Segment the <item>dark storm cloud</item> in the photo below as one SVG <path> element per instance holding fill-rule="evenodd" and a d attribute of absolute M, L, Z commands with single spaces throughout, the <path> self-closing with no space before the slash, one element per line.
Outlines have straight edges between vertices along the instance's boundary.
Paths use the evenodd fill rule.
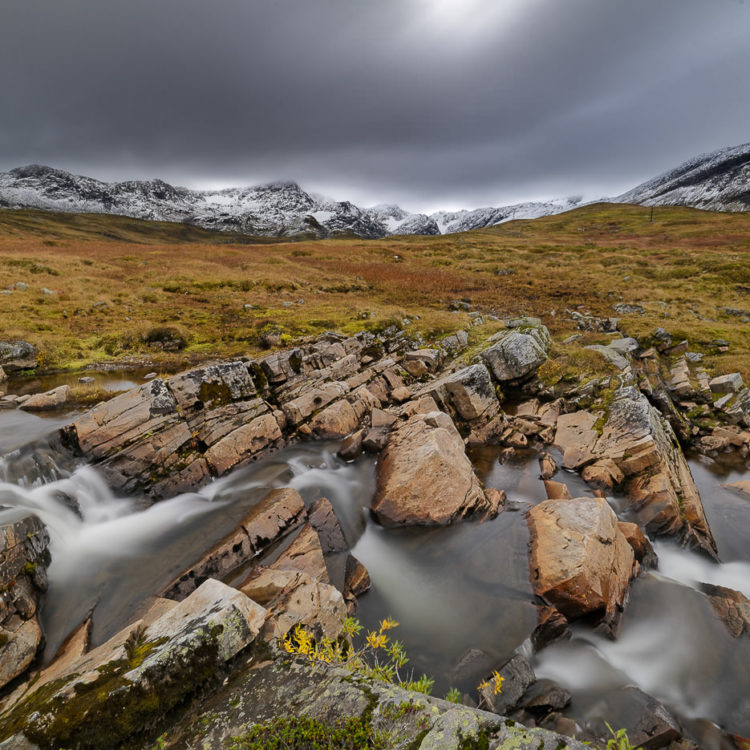
<path fill-rule="evenodd" d="M 0 170 L 28 162 L 42 162 L 107 179 L 158 176 L 180 184 L 244 184 L 271 179 L 296 179 L 306 187 L 365 203 L 392 199 L 410 207 L 467 206 L 574 193 L 615 194 L 696 153 L 750 140 L 750 5 L 734 0 L 332 0 L 2 0 L 0 22 Z"/>

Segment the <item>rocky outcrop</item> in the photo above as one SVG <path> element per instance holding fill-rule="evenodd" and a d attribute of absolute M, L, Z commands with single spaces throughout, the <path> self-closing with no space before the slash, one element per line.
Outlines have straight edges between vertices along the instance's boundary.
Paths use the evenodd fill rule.
<path fill-rule="evenodd" d="M 475 364 L 432 381 L 415 393 L 415 397 L 430 396 L 447 411 L 450 411 L 463 421 L 486 420 L 495 416 L 500 411 L 500 404 L 489 372 L 483 364 Z"/>
<path fill-rule="evenodd" d="M 37 516 L 6 511 L 0 514 L 0 688 L 23 673 L 33 661 L 42 642 L 43 635 L 38 616 L 40 600 L 47 586 L 46 569 L 50 561 L 48 549 L 49 537 L 47 530 Z"/>
<path fill-rule="evenodd" d="M 231 739 L 245 735 L 253 724 L 262 724 L 275 717 L 307 717 L 330 723 L 337 717 L 361 717 L 365 724 L 381 732 L 389 746 L 419 750 L 456 750 L 468 746 L 492 747 L 498 750 L 553 750 L 560 747 L 584 750 L 584 744 L 567 737 L 540 729 L 527 729 L 498 715 L 415 693 L 382 682 L 367 680 L 344 669 L 321 664 L 312 670 L 307 659 L 258 660 L 249 663 L 242 673 L 214 695 L 206 697 L 198 708 L 173 735 L 176 746 L 203 748 L 226 747 Z"/>
<path fill-rule="evenodd" d="M 162 717 L 193 693 L 213 682 L 225 663 L 253 642 L 263 624 L 267 611 L 242 593 L 210 578 L 183 602 L 164 608 L 158 603 L 160 616 L 133 623 L 109 641 L 71 663 L 66 673 L 53 680 L 30 682 L 26 690 L 14 695 L 0 718 L 0 739 L 22 734 L 41 747 L 72 747 L 103 748 L 140 746 L 136 738 L 155 720 Z"/>
<path fill-rule="evenodd" d="M 576 498 L 567 500 L 547 500 L 532 508 L 527 515 L 531 538 L 530 566 L 531 580 L 535 593 L 553 605 L 569 619 L 596 612 L 602 612 L 606 626 L 613 626 L 624 603 L 630 581 L 635 572 L 633 550 L 618 526 L 617 516 L 603 498 Z"/>
<path fill-rule="evenodd" d="M 716 547 L 702 505 L 700 497 L 686 460 L 669 425 L 641 393 L 632 386 L 614 391 L 608 410 L 595 414 L 584 411 L 561 415 L 558 420 L 555 443 L 563 452 L 563 467 L 582 471 L 584 478 L 604 486 L 624 485 L 631 503 L 642 525 L 649 533 L 681 536 L 685 542 L 702 549 L 712 555 L 716 555 Z"/>
<path fill-rule="evenodd" d="M 32 344 L 22 341 L 6 342 L 0 341 L 0 365 L 7 374 L 29 369 L 35 369 L 37 365 L 38 350 Z"/>
<path fill-rule="evenodd" d="M 397 426 L 391 433 L 389 441 L 378 466 L 377 486 L 372 503 L 372 512 L 381 524 L 388 526 L 409 525 L 444 525 L 474 515 L 492 515 L 492 507 L 473 471 L 472 465 L 466 455 L 461 437 L 449 416 L 441 411 L 425 414 L 417 414 Z"/>
<path fill-rule="evenodd" d="M 547 360 L 547 351 L 551 342 L 549 333 L 545 326 L 541 325 L 524 327 L 502 331 L 491 338 L 491 345 L 483 351 L 481 356 L 491 371 L 496 380 L 500 382 L 517 381 L 527 377 L 534 373 Z"/>

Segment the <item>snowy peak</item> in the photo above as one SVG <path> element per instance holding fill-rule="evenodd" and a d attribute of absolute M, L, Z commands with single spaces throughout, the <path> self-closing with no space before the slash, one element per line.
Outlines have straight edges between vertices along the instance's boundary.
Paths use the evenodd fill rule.
<path fill-rule="evenodd" d="M 745 211 L 750 209 L 750 142 L 742 145 L 723 149 L 693 158 L 674 169 L 646 182 L 616 198 L 617 202 L 651 205 L 682 205 L 709 210 L 726 211 Z"/>

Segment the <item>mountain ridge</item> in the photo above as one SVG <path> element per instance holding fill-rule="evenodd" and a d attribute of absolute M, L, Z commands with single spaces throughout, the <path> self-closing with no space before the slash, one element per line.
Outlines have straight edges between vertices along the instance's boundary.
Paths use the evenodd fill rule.
<path fill-rule="evenodd" d="M 395 204 L 382 204 L 364 209 L 349 201 L 339 201 L 306 192 L 294 181 L 276 181 L 254 186 L 225 188 L 218 190 L 197 190 L 174 186 L 160 179 L 107 182 L 42 165 L 33 164 L 15 168 L 0 174 L 0 208 L 30 208 L 63 212 L 112 214 L 141 219 L 185 223 L 204 228 L 264 237 L 317 238 L 353 235 L 365 238 L 379 238 L 396 235 L 435 235 L 456 233 L 495 225 L 516 219 L 531 219 L 563 212 L 585 204 L 579 197 L 520 203 L 506 206 L 434 212 L 430 215 L 410 212 Z M 750 209 L 750 142 L 697 156 L 615 198 L 605 199 L 613 202 L 646 205 L 679 205 L 721 211 L 744 211 Z"/>

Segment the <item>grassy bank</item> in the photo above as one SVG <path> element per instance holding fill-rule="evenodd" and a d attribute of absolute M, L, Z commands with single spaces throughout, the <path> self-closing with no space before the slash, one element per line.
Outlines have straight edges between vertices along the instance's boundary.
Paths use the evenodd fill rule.
<path fill-rule="evenodd" d="M 81 367 L 94 362 L 132 357 L 160 361 L 251 353 L 262 347 L 262 335 L 270 330 L 285 334 L 284 341 L 330 329 L 351 332 L 407 319 L 406 327 L 431 339 L 468 325 L 468 313 L 449 310 L 451 300 L 470 300 L 473 309 L 496 315 L 538 314 L 558 337 L 576 330 L 565 309 L 584 309 L 599 315 L 613 315 L 616 302 L 642 305 L 645 313 L 621 316 L 623 331 L 641 337 L 662 326 L 706 355 L 706 363 L 716 372 L 739 370 L 750 380 L 750 327 L 736 310 L 750 310 L 750 214 L 719 214 L 679 208 L 657 208 L 651 221 L 649 208 L 601 204 L 531 221 L 515 221 L 489 229 L 437 237 L 403 237 L 372 241 L 355 239 L 285 242 L 253 239 L 176 224 L 145 222 L 121 217 L 64 215 L 29 211 L 0 211 L 0 288 L 10 292 L 0 295 L 0 339 L 25 339 L 38 346 L 43 367 Z M 719 354 L 711 341 L 727 339 L 730 351 Z M 590 335 L 586 341 L 603 341 L 608 337 Z"/>

